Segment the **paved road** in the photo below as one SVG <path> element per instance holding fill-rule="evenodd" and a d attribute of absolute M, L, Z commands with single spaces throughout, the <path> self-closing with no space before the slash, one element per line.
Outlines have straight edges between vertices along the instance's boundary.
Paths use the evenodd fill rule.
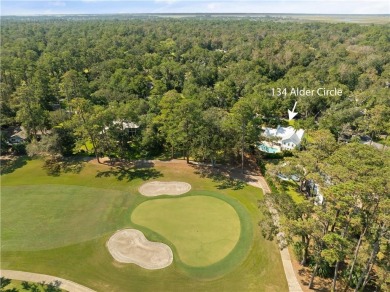
<path fill-rule="evenodd" d="M 10 270 L 0 270 L 0 276 L 11 279 L 32 282 L 40 282 L 44 281 L 47 283 L 57 281 L 61 282 L 60 288 L 72 292 L 94 292 L 96 291 L 89 288 L 68 280 L 48 275 L 34 273 L 18 271 Z"/>
<path fill-rule="evenodd" d="M 301 292 L 303 291 L 295 274 L 291 260 L 290 254 L 288 248 L 282 248 L 280 249 L 280 253 L 282 260 L 282 262 L 287 281 L 288 282 L 289 292 Z M 238 175 L 238 178 L 244 179 L 249 185 L 262 189 L 264 193 L 270 193 L 271 191 L 266 181 L 263 176 L 258 175 L 251 173 L 253 174 Z M 279 225 L 279 217 L 276 210 L 272 206 L 268 206 L 271 212 L 273 218 L 276 225 Z M 284 240 L 284 235 L 285 234 L 281 233 L 277 235 L 280 243 L 281 241 L 281 245 L 285 247 Z"/>

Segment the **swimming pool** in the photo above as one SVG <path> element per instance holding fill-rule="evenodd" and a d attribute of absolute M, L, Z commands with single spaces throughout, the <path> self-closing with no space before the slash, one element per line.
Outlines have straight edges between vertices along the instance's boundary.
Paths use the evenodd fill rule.
<path fill-rule="evenodd" d="M 280 152 L 280 149 L 272 147 L 262 144 L 260 144 L 259 146 L 258 144 L 258 149 L 261 151 L 269 153 L 276 153 Z"/>

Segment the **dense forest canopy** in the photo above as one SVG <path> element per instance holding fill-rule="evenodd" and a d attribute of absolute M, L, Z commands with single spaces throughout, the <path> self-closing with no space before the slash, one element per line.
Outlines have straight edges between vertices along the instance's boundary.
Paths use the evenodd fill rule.
<path fill-rule="evenodd" d="M 145 128 L 151 127 L 152 115 L 158 116 L 161 112 L 160 102 L 163 95 L 172 90 L 180 94 L 188 102 L 195 102 L 203 110 L 217 108 L 230 113 L 239 99 L 253 101 L 255 112 L 265 118 L 273 117 L 284 118 L 296 99 L 301 123 L 306 127 L 318 127 L 329 128 L 336 137 L 348 128 L 352 132 L 368 134 L 374 136 L 387 133 L 389 105 L 389 27 L 385 25 L 371 25 L 282 22 L 272 20 L 242 19 L 210 19 L 198 18 L 178 19 L 140 18 L 142 19 L 73 21 L 49 19 L 40 21 L 3 21 L 1 29 L 2 125 L 21 123 L 28 127 L 30 136 L 40 129 L 47 129 L 57 126 L 53 117 L 55 106 L 60 103 L 62 108 L 67 108 L 71 99 L 80 98 L 88 100 L 91 104 L 105 107 L 114 101 L 118 104 L 134 102 L 138 111 L 135 118 Z M 272 96 L 272 88 L 294 88 L 316 89 L 321 87 L 342 89 L 342 96 L 294 96 L 278 97 Z M 26 98 L 33 105 L 32 112 L 26 113 Z M 26 114 L 31 118 L 36 114 L 42 118 L 37 121 L 28 121 Z"/>
<path fill-rule="evenodd" d="M 270 199 L 281 214 L 283 230 L 299 255 L 303 265 L 312 265 L 312 285 L 314 277 L 334 275 L 334 289 L 339 274 L 344 280 L 343 285 L 361 290 L 367 287 L 388 288 L 389 253 L 389 153 L 385 147 L 390 130 L 390 25 L 305 22 L 260 18 L 160 18 L 156 17 L 110 18 L 45 17 L 1 20 L 1 102 L 2 152 L 23 152 L 24 145 L 8 143 L 9 130 L 22 125 L 26 132 L 27 152 L 31 155 L 56 157 L 70 155 L 83 151 L 102 157 L 128 159 L 151 157 L 164 153 L 172 156 L 179 155 L 215 164 L 219 161 L 244 161 L 244 156 L 252 151 L 261 139 L 261 126 L 287 125 L 287 111 L 296 103 L 297 116 L 293 126 L 305 129 L 308 134 L 301 150 L 295 151 L 274 169 L 278 172 L 300 176 L 302 192 L 306 183 L 313 180 L 321 185 L 326 205 L 315 205 L 309 199 L 296 204 L 283 192 Z M 381 150 L 358 143 L 363 136 L 381 142 Z M 265 219 L 261 226 L 264 233 L 273 225 Z M 308 94 L 291 94 L 292 90 L 302 91 Z M 326 89 L 340 94 L 324 94 Z"/>

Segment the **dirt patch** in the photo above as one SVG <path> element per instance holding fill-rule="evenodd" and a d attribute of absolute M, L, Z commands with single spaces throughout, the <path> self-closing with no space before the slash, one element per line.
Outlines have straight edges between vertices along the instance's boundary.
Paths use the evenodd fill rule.
<path fill-rule="evenodd" d="M 191 185 L 187 183 L 183 182 L 174 182 L 176 181 L 169 182 L 153 181 L 142 185 L 139 189 L 139 191 L 142 195 L 146 196 L 151 197 L 162 195 L 174 195 L 172 196 L 180 195 L 186 193 L 191 190 Z"/>
<path fill-rule="evenodd" d="M 331 290 L 332 282 L 332 278 L 323 278 L 316 276 L 314 282 L 313 289 L 309 289 L 308 285 L 312 274 L 312 270 L 310 268 L 302 266 L 297 260 L 291 249 L 290 250 L 290 254 L 292 255 L 291 260 L 294 270 L 296 276 L 301 285 L 303 292 L 310 292 L 314 291 L 319 292 L 328 292 Z M 336 286 L 336 291 L 344 291 L 345 287 L 345 283 L 343 283 L 340 278 Z M 352 292 L 353 290 L 351 287 L 346 290 L 348 292 Z"/>
<path fill-rule="evenodd" d="M 170 265 L 173 260 L 173 254 L 171 248 L 167 245 L 162 243 L 149 241 L 142 232 L 135 229 L 124 229 L 116 232 L 107 242 L 107 247 L 110 253 L 116 261 L 123 263 L 133 263 L 145 269 L 161 269 Z"/>

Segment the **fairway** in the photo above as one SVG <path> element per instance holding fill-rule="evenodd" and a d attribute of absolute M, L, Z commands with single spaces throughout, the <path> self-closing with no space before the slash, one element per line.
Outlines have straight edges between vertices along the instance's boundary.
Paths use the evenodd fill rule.
<path fill-rule="evenodd" d="M 54 248 L 85 241 L 104 235 L 108 231 L 114 230 L 118 225 L 118 217 L 115 213 L 114 207 L 125 193 L 120 191 L 69 185 L 25 185 L 21 186 L 2 186 L 2 200 L 4 204 L 2 211 L 1 250 L 37 250 Z"/>
<path fill-rule="evenodd" d="M 203 178 L 190 166 L 183 161 L 162 162 L 154 161 L 153 167 L 142 169 L 118 170 L 109 166 L 84 161 L 80 173 L 62 173 L 58 176 L 47 175 L 41 160 L 25 160 L 24 164 L 10 173 L 2 175 L 1 226 L 1 268 L 59 276 L 81 284 L 98 291 L 128 291 L 129 286 L 133 291 L 287 291 L 287 286 L 277 245 L 262 238 L 257 224 L 260 219 L 257 200 L 262 196 L 261 190 L 246 186 L 239 190 L 218 188 L 218 183 L 208 178 Z M 173 261 L 169 266 L 155 270 L 147 270 L 133 263 L 121 263 L 115 260 L 105 245 L 112 235 L 122 229 L 137 229 L 144 233 L 147 240 L 167 245 L 172 249 Z M 188 193 L 178 196 L 146 197 L 137 192 L 141 186 L 157 179 L 164 182 L 185 181 L 192 186 Z"/>
<path fill-rule="evenodd" d="M 190 266 L 194 266 L 198 267 L 211 265 L 221 260 L 230 253 L 236 244 L 240 236 L 240 219 L 233 207 L 227 203 L 219 199 L 208 196 L 190 196 L 188 197 L 157 199 L 144 202 L 135 209 L 132 214 L 131 219 L 134 223 L 148 228 L 158 233 L 170 241 L 176 248 L 181 261 Z"/>

